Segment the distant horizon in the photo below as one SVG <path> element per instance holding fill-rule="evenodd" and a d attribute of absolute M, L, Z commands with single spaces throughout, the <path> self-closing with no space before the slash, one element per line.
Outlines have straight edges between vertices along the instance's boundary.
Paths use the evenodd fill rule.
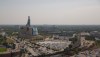
<path fill-rule="evenodd" d="M 35 25 L 69 25 L 67 26 L 72 25 L 74 25 L 72 24 L 68 24 L 70 25 L 66 24 L 31 24 L 31 26 Z M 27 25 L 25 24 L 0 24 L 0 26 L 5 25 Z M 91 27 L 92 24 L 73 24 L 75 25 L 86 25 L 86 26 L 90 25 Z M 94 27 L 95 26 L 99 26 L 100 24 L 93 24 Z"/>

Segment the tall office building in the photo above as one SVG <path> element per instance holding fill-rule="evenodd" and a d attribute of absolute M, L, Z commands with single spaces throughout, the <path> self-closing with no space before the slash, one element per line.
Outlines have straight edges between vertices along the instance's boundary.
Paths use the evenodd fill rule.
<path fill-rule="evenodd" d="M 26 26 L 29 27 L 30 27 L 30 16 L 28 16 L 28 20 Z"/>
<path fill-rule="evenodd" d="M 20 27 L 19 36 L 21 38 L 32 38 L 34 36 L 38 35 L 38 31 L 36 27 L 31 27 L 30 22 L 30 16 L 28 16 L 28 20 L 26 26 L 22 26 Z"/>

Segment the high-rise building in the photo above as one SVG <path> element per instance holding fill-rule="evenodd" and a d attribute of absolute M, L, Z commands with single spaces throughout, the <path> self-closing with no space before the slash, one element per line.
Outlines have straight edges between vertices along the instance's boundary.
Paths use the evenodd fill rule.
<path fill-rule="evenodd" d="M 36 27 L 31 27 L 30 22 L 30 16 L 28 16 L 28 20 L 26 26 L 22 26 L 20 27 L 19 36 L 21 38 L 32 38 L 34 36 L 38 35 L 38 31 Z"/>
<path fill-rule="evenodd" d="M 28 20 L 26 26 L 29 27 L 30 27 L 30 16 L 28 16 Z"/>

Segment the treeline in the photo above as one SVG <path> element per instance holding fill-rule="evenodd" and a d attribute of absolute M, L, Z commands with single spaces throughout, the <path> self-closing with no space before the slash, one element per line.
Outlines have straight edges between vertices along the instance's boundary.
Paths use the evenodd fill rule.
<path fill-rule="evenodd" d="M 58 30 L 63 31 L 79 31 L 77 32 L 86 31 L 88 32 L 93 31 L 100 31 L 100 25 L 43 25 L 37 26 L 39 25 L 35 26 L 38 27 L 39 31 L 45 30 L 50 31 L 60 31 Z"/>
<path fill-rule="evenodd" d="M 49 31 L 47 32 L 58 32 L 61 31 L 59 32 L 66 31 L 73 31 L 80 32 L 84 31 L 88 32 L 93 31 L 100 31 L 100 25 L 32 25 L 32 27 L 37 27 L 39 32 L 40 33 Z M 19 31 L 19 27 L 23 25 L 1 25 L 0 28 L 1 30 L 2 28 L 5 29 L 6 32 L 9 33 L 14 32 L 18 32 Z"/>

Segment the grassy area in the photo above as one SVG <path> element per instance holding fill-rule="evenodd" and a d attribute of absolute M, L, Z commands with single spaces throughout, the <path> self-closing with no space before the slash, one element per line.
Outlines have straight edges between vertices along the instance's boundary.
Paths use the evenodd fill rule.
<path fill-rule="evenodd" d="M 4 52 L 8 50 L 5 48 L 0 48 L 0 52 Z"/>

